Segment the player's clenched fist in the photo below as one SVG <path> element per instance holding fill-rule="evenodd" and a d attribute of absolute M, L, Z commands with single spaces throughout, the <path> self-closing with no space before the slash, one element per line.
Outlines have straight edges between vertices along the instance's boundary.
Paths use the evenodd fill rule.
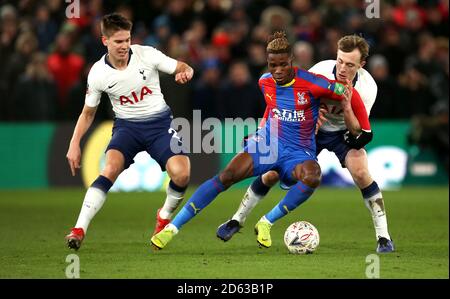
<path fill-rule="evenodd" d="M 192 79 L 193 75 L 193 70 L 194 69 L 190 68 L 189 69 L 183 72 L 176 74 L 175 79 L 176 82 L 182 84 L 186 83 Z"/>
<path fill-rule="evenodd" d="M 175 81 L 180 84 L 184 84 L 191 80 L 193 76 L 194 72 L 194 70 L 190 66 L 183 62 L 179 61 L 178 60 L 177 65 L 175 72 Z"/>

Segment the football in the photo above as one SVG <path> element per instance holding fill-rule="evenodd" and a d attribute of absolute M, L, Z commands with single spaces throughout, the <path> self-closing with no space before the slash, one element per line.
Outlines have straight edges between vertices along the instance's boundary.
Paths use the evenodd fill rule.
<path fill-rule="evenodd" d="M 306 254 L 313 253 L 317 249 L 319 245 L 320 239 L 318 231 L 315 226 L 310 223 L 306 221 L 299 221 L 291 224 L 286 230 L 284 236 L 284 241 L 290 253 L 295 254 Z"/>

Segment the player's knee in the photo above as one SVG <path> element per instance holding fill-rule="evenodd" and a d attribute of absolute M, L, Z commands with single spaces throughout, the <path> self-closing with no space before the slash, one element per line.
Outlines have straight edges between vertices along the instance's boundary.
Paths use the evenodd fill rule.
<path fill-rule="evenodd" d="M 302 182 L 309 187 L 313 188 L 317 188 L 320 184 L 321 180 L 321 176 L 319 172 L 319 174 L 315 174 L 311 173 L 312 174 L 305 174 L 304 178 L 303 178 Z"/>
<path fill-rule="evenodd" d="M 265 185 L 271 187 L 275 185 L 278 181 L 279 180 L 279 176 L 277 172 L 275 171 L 270 171 L 266 173 L 262 176 L 262 180 L 264 184 Z"/>
<path fill-rule="evenodd" d="M 114 163 L 110 163 L 105 166 L 105 167 L 102 174 L 106 177 L 112 181 L 116 181 L 115 180 L 119 175 L 122 172 L 123 168 L 121 165 Z"/>
<path fill-rule="evenodd" d="M 182 172 L 176 174 L 171 177 L 171 179 L 177 186 L 184 187 L 188 185 L 190 181 L 190 176 L 189 172 L 185 171 L 182 171 Z"/>
<path fill-rule="evenodd" d="M 306 185 L 312 188 L 315 188 L 319 186 L 321 181 L 321 170 L 319 164 L 313 161 L 309 162 L 304 164 L 306 165 L 303 165 L 301 177 L 301 181 Z"/>
<path fill-rule="evenodd" d="M 358 168 L 352 172 L 352 176 L 354 180 L 357 185 L 363 185 L 366 181 L 370 181 L 371 179 L 368 170 L 364 168 Z"/>
<path fill-rule="evenodd" d="M 226 169 L 220 173 L 219 178 L 223 185 L 228 188 L 230 186 L 234 184 L 236 180 L 236 177 L 233 170 L 229 169 Z"/>
<path fill-rule="evenodd" d="M 188 185 L 190 180 L 190 164 L 189 159 L 185 156 L 173 156 L 167 161 L 166 166 L 166 170 L 170 177 L 173 182 L 180 187 L 184 187 Z"/>

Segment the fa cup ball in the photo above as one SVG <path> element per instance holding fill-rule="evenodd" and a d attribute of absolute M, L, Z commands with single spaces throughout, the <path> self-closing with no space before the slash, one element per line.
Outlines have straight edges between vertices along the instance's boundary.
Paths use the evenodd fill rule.
<path fill-rule="evenodd" d="M 295 254 L 307 254 L 312 253 L 318 248 L 320 240 L 319 234 L 317 229 L 310 223 L 306 221 L 299 221 L 291 224 L 286 230 L 284 236 L 284 241 L 290 253 Z"/>

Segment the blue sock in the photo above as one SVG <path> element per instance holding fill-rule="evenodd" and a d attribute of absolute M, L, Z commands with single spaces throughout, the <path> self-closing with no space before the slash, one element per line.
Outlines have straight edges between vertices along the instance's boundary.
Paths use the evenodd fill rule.
<path fill-rule="evenodd" d="M 369 186 L 363 189 L 361 189 L 361 192 L 363 196 L 364 199 L 369 198 L 375 195 L 380 192 L 380 190 L 376 182 L 374 180 Z"/>
<path fill-rule="evenodd" d="M 224 185 L 220 181 L 218 176 L 216 176 L 211 179 L 205 182 L 198 188 L 187 202 L 174 218 L 171 223 L 179 229 L 186 223 L 214 200 L 217 196 L 220 193 L 226 189 Z"/>
<path fill-rule="evenodd" d="M 260 196 L 264 196 L 269 192 L 270 188 L 271 187 L 266 186 L 262 181 L 262 176 L 258 176 L 257 179 L 255 179 L 251 185 L 251 188 L 254 193 Z"/>
<path fill-rule="evenodd" d="M 285 197 L 280 201 L 278 205 L 273 208 L 270 212 L 265 215 L 266 219 L 270 221 L 272 224 L 279 219 L 283 217 L 287 214 L 292 211 L 305 201 L 311 196 L 315 189 L 305 185 L 299 180 L 287 193 Z"/>
<path fill-rule="evenodd" d="M 102 175 L 98 175 L 100 176 L 91 184 L 91 187 L 93 187 L 97 188 L 101 190 L 105 193 L 108 193 L 109 189 L 112 187 L 113 183 L 106 177 Z"/>
<path fill-rule="evenodd" d="M 187 185 L 183 187 L 181 187 L 177 185 L 172 181 L 174 180 L 170 180 L 169 183 L 170 188 L 177 192 L 181 193 L 185 194 L 184 193 L 186 190 L 188 186 Z"/>

